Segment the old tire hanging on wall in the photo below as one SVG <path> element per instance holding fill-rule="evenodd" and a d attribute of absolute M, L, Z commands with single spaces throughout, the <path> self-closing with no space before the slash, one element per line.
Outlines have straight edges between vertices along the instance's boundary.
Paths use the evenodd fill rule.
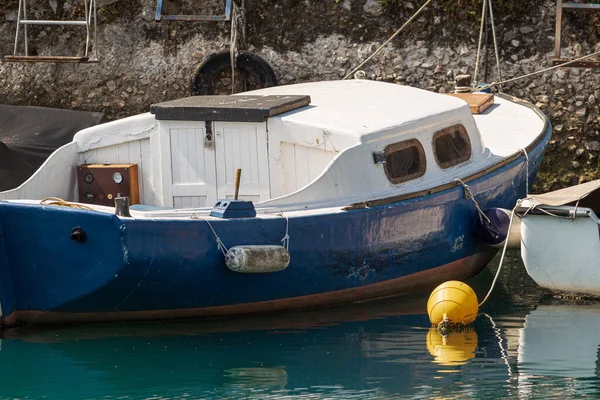
<path fill-rule="evenodd" d="M 214 94 L 219 80 L 222 74 L 231 71 L 230 52 L 221 52 L 210 55 L 201 63 L 192 79 L 190 90 L 191 95 L 210 95 Z M 273 70 L 266 61 L 257 55 L 248 51 L 240 51 L 238 56 L 236 70 L 236 76 L 241 72 L 246 75 L 246 80 L 251 80 L 254 84 L 252 89 L 265 88 L 278 85 L 277 78 Z"/>

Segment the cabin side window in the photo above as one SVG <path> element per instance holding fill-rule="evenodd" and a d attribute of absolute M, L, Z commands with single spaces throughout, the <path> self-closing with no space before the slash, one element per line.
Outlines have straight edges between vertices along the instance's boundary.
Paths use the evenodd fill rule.
<path fill-rule="evenodd" d="M 457 124 L 436 132 L 433 137 L 433 148 L 435 157 L 437 162 L 442 169 L 446 169 L 464 162 L 470 159 L 471 155 L 471 143 L 467 132 L 463 125 Z"/>
<path fill-rule="evenodd" d="M 409 140 L 389 145 L 384 149 L 385 157 L 385 162 L 384 167 L 387 178 L 393 184 L 397 184 L 417 178 L 425 174 L 426 166 L 426 161 L 424 149 L 420 142 L 416 139 Z"/>

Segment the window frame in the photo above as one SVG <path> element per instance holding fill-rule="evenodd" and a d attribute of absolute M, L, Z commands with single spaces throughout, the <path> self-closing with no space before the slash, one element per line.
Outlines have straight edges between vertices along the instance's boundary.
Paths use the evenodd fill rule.
<path fill-rule="evenodd" d="M 406 182 L 420 177 L 425 174 L 427 167 L 427 159 L 423 145 L 417 138 L 413 138 L 408 140 L 387 145 L 384 150 L 384 153 L 386 157 L 386 161 L 384 164 L 384 169 L 387 179 L 394 185 Z M 397 178 L 393 178 L 388 170 L 387 157 L 395 152 L 410 148 L 416 146 L 420 160 L 421 161 L 417 172 Z"/>
<path fill-rule="evenodd" d="M 469 134 L 466 129 L 463 125 L 459 123 L 442 129 L 435 132 L 432 138 L 432 148 L 435 159 L 438 165 L 442 169 L 447 169 L 461 164 L 470 160 L 472 155 L 472 147 Z M 445 162 L 441 162 L 438 155 L 436 144 L 436 140 L 443 136 L 455 131 L 457 130 L 466 137 L 466 141 L 468 145 L 468 152 L 465 156 L 458 158 Z"/>

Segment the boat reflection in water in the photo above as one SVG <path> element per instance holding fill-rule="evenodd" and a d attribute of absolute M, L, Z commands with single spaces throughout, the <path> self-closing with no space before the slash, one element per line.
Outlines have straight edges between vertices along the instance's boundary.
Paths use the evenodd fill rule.
<path fill-rule="evenodd" d="M 542 304 L 532 311 L 531 304 L 512 303 L 513 297 L 500 284 L 485 308 L 491 315 L 480 315 L 471 329 L 455 332 L 444 338 L 431 328 L 425 310 L 428 294 L 311 311 L 214 320 L 77 326 L 47 329 L 27 328 L 5 331 L 0 353 L 0 398 L 137 399 L 147 398 L 342 399 L 354 398 L 385 399 L 402 397 L 417 398 L 570 398 L 600 395 L 600 362 L 598 356 L 600 341 L 600 305 Z M 490 286 L 484 281 L 483 292 Z"/>
<path fill-rule="evenodd" d="M 535 396 L 543 385 L 563 388 L 563 393 L 572 396 L 588 396 L 597 397 L 600 393 L 600 359 L 599 355 L 600 337 L 600 303 L 592 304 L 575 304 L 571 303 L 561 304 L 552 300 L 552 304 L 540 305 L 526 316 L 524 325 L 520 332 L 518 352 L 519 394 L 526 397 Z"/>
<path fill-rule="evenodd" d="M 518 355 L 519 371 L 522 376 L 548 376 L 577 378 L 600 377 L 600 361 L 598 355 L 600 343 L 600 304 L 591 305 L 571 304 L 556 304 L 554 305 L 541 305 L 526 316 L 525 323 L 520 333 L 520 343 Z"/>
<path fill-rule="evenodd" d="M 493 330 L 487 320 L 478 321 L 475 328 L 479 333 L 472 331 L 449 337 L 445 345 L 435 330 L 431 332 L 425 309 L 427 294 L 422 297 L 394 299 L 315 311 L 213 321 L 123 324 L 69 327 L 48 330 L 18 329 L 7 331 L 0 355 L 0 378 L 2 382 L 1 398 L 112 398 L 122 396 L 129 398 L 167 397 L 214 398 L 351 398 L 389 398 L 399 394 L 427 398 L 446 395 L 449 389 L 455 394 L 485 396 L 490 389 L 477 383 L 483 375 L 499 383 L 507 380 L 507 369 L 501 360 Z"/>

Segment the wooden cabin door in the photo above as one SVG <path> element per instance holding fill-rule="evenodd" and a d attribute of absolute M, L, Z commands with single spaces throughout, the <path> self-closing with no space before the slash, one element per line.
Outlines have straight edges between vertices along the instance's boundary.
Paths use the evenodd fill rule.
<path fill-rule="evenodd" d="M 219 199 L 229 199 L 234 197 L 234 190 L 235 172 L 238 167 L 242 169 L 239 198 L 252 201 L 256 203 L 270 198 L 267 125 L 266 123 L 251 123 L 215 122 L 215 145 L 216 155 L 217 193 Z"/>
<path fill-rule="evenodd" d="M 161 142 L 163 189 L 163 205 L 168 207 L 183 208 L 212 207 L 217 201 L 215 161 L 215 150 L 214 139 L 204 123 L 177 122 L 163 131 Z"/>

